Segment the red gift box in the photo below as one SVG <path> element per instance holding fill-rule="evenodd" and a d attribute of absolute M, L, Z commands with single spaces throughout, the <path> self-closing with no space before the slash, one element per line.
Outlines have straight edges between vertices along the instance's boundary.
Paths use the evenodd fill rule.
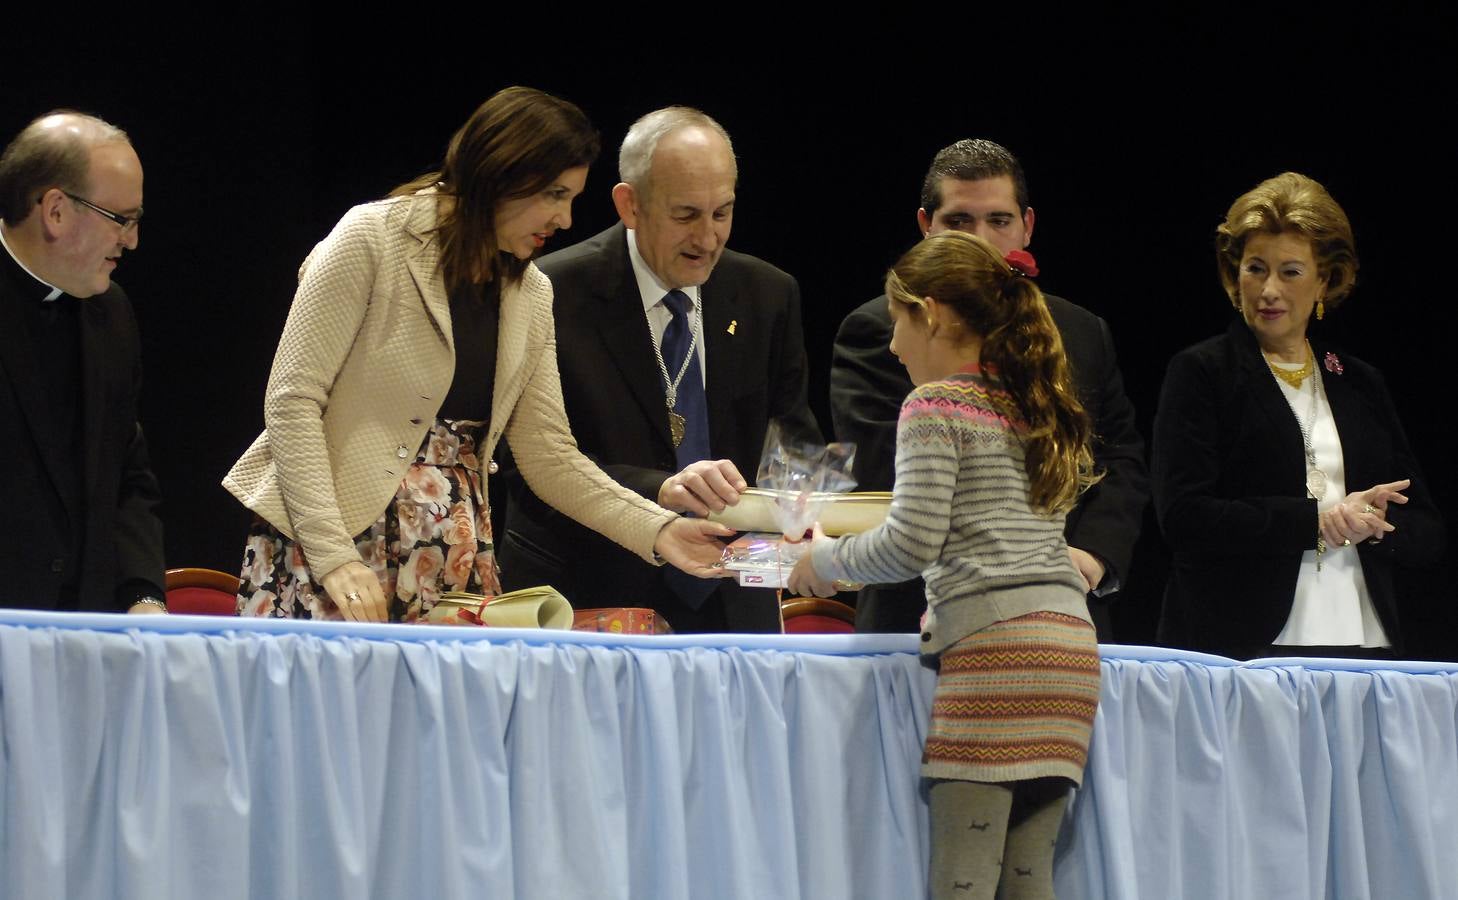
<path fill-rule="evenodd" d="M 579 609 L 574 612 L 573 630 L 580 631 L 622 634 L 674 634 L 673 630 L 662 616 L 654 610 L 645 608 L 602 608 L 598 609 Z"/>

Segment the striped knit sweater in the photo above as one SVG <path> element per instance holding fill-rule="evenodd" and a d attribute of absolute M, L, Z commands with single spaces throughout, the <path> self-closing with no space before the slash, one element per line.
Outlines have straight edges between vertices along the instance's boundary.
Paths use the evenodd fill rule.
<path fill-rule="evenodd" d="M 1089 620 L 1082 580 L 1071 562 L 1063 535 L 1064 515 L 1043 515 L 1031 509 L 1021 436 L 1028 430 L 1013 399 L 997 378 L 970 366 L 942 380 L 916 387 L 903 403 L 898 423 L 893 500 L 885 522 L 869 532 L 815 543 L 813 561 L 817 571 L 839 579 L 869 583 L 892 583 L 923 575 L 930 609 L 923 625 L 923 653 L 936 653 L 985 626 L 1036 611 L 1059 612 Z"/>

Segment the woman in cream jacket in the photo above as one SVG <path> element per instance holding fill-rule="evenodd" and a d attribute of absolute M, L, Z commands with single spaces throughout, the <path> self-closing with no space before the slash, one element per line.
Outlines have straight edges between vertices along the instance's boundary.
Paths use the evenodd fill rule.
<path fill-rule="evenodd" d="M 424 616 L 443 589 L 498 592 L 485 489 L 493 451 L 504 435 L 532 489 L 555 507 L 649 560 L 667 561 L 702 577 L 718 575 L 720 525 L 678 517 L 613 482 L 578 451 L 565 422 L 556 362 L 551 285 L 529 260 L 553 231 L 570 226 L 570 207 L 598 150 L 597 134 L 576 106 L 532 89 L 510 88 L 488 99 L 452 139 L 442 170 L 398 188 L 393 197 L 351 209 L 306 261 L 272 369 L 265 399 L 265 430 L 228 474 L 223 484 L 257 515 L 244 556 L 239 614 L 411 621 Z"/>

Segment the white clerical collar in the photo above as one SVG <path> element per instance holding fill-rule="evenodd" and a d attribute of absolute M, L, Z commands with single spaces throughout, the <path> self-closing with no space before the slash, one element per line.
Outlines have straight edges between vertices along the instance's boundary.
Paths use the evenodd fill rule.
<path fill-rule="evenodd" d="M 671 289 L 663 284 L 645 261 L 637 248 L 635 230 L 627 228 L 627 244 L 631 262 L 639 288 L 645 312 L 659 305 L 665 296 Z M 699 301 L 699 286 L 693 285 L 679 288 L 690 300 L 693 308 L 697 308 Z"/>
<path fill-rule="evenodd" d="M 0 227 L 0 244 L 16 263 L 28 274 L 37 281 L 52 289 L 42 300 L 47 302 L 55 300 L 61 296 L 63 291 L 36 275 L 30 268 L 26 266 L 9 246 L 4 235 L 5 227 Z M 3 220 L 0 220 L 0 226 L 4 225 Z"/>

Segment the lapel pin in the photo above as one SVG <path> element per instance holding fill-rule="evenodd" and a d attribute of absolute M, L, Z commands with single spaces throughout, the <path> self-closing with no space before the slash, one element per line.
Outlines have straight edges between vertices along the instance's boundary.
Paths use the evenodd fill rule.
<path fill-rule="evenodd" d="M 735 335 L 737 324 L 737 320 L 732 320 L 727 329 L 727 333 L 731 335 Z"/>

